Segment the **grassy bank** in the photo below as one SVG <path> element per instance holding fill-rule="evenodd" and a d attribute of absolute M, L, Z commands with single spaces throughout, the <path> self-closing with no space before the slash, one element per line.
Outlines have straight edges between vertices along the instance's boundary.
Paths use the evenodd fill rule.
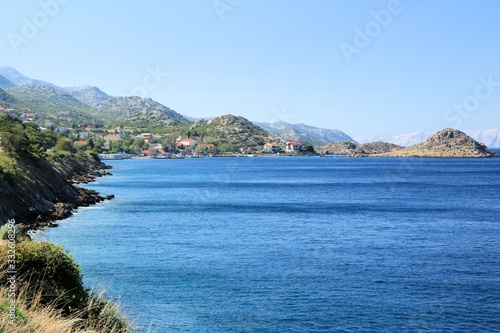
<path fill-rule="evenodd" d="M 118 333 L 133 332 L 135 328 L 130 320 L 123 312 L 119 304 L 108 299 L 103 291 L 98 291 L 84 287 L 80 268 L 71 256 L 61 247 L 48 242 L 34 242 L 20 236 L 16 242 L 13 237 L 9 237 L 9 231 L 7 225 L 0 229 L 1 238 L 0 243 L 0 333 L 16 332 L 21 333 Z"/>

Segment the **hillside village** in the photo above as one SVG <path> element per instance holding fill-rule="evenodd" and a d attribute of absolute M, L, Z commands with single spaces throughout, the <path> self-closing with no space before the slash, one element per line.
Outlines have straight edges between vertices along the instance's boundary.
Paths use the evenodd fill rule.
<path fill-rule="evenodd" d="M 90 123 L 73 126 L 65 126 L 66 123 L 71 122 L 72 118 L 56 117 L 41 117 L 32 112 L 21 112 L 14 108 L 7 108 L 0 107 L 0 113 L 6 113 L 24 123 L 33 122 L 40 126 L 42 131 L 52 131 L 72 140 L 74 146 L 84 149 L 94 150 L 107 159 L 137 157 L 159 158 L 180 157 L 195 157 L 238 154 L 246 155 L 261 154 L 285 154 L 289 155 L 314 154 L 314 148 L 310 144 L 295 140 L 282 140 L 265 133 L 269 138 L 263 145 L 243 146 L 218 144 L 206 140 L 195 131 L 196 137 L 191 137 L 192 133 L 188 131 L 189 137 L 171 133 L 162 134 L 158 133 L 142 132 L 132 127 L 126 128 L 122 125 L 115 128 L 109 128 L 102 124 Z M 229 115 L 221 118 L 244 118 Z"/>

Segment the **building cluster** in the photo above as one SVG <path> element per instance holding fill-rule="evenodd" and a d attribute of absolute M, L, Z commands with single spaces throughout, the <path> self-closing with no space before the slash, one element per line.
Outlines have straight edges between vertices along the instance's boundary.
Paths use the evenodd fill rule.
<path fill-rule="evenodd" d="M 290 141 L 282 142 L 279 140 L 275 140 L 277 141 L 272 141 L 265 144 L 264 147 L 264 153 L 271 154 L 278 154 L 282 153 L 295 154 L 299 154 L 301 150 L 302 146 L 302 142 L 298 141 Z"/>
<path fill-rule="evenodd" d="M 145 157 L 158 157 L 167 156 L 176 152 L 184 156 L 198 156 L 208 152 L 216 151 L 214 143 L 199 143 L 193 138 L 179 136 L 177 139 L 173 140 L 169 146 L 163 147 L 159 142 L 163 140 L 165 136 L 145 132 L 135 135 L 127 135 L 133 139 L 143 139 L 148 146 L 139 153 Z M 77 129 L 74 145 L 79 146 L 84 146 L 88 144 L 90 138 L 104 141 L 104 149 L 110 149 L 114 143 L 123 140 L 126 135 L 123 125 L 121 126 L 112 133 L 103 134 L 102 128 L 97 130 L 96 124 L 91 123 L 81 126 Z M 63 133 L 76 130 L 74 128 L 70 128 L 59 125 L 64 121 L 69 121 L 66 118 L 62 119 L 38 119 L 36 113 L 26 112 L 18 112 L 14 109 L 6 109 L 0 106 L 0 113 L 6 113 L 18 118 L 24 122 L 35 122 L 44 130 L 51 129 L 59 133 Z M 265 144 L 262 150 L 255 151 L 255 147 L 241 147 L 238 153 L 249 155 L 256 153 L 254 152 L 269 154 L 299 154 L 303 144 L 299 141 L 283 141 L 276 139 Z M 82 132 L 78 129 L 84 129 Z"/>

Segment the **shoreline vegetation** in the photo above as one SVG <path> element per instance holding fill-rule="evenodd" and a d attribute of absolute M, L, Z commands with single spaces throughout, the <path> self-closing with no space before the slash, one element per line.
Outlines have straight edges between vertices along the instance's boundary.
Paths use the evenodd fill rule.
<path fill-rule="evenodd" d="M 81 268 L 63 247 L 47 242 L 32 241 L 27 231 L 57 225 L 53 221 L 63 219 L 72 215 L 78 207 L 89 206 L 114 197 L 102 197 L 95 191 L 82 188 L 75 185 L 93 181 L 98 177 L 110 175 L 107 169 L 111 168 L 100 161 L 97 155 L 80 151 L 74 148 L 69 140 L 50 133 L 42 133 L 38 126 L 23 123 L 6 115 L 0 115 L 0 220 L 0 333 L 14 332 L 25 333 L 82 333 L 86 332 L 113 333 L 133 332 L 136 328 L 128 315 L 124 314 L 120 305 L 107 297 L 104 291 L 84 286 Z"/>

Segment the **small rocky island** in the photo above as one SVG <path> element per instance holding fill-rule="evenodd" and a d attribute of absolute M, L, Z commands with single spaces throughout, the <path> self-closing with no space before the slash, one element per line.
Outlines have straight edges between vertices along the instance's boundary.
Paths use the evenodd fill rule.
<path fill-rule="evenodd" d="M 391 157 L 413 157 L 436 158 L 477 158 L 498 157 L 498 155 L 483 144 L 475 140 L 463 132 L 455 129 L 447 128 L 437 133 L 425 142 L 405 148 L 396 149 L 372 156 Z"/>
<path fill-rule="evenodd" d="M 427 158 L 475 158 L 498 157 L 498 155 L 483 144 L 475 140 L 466 134 L 456 129 L 447 128 L 437 133 L 425 142 L 408 147 L 402 147 L 391 143 L 381 142 L 377 142 L 362 144 L 357 144 L 350 142 L 343 142 L 332 144 L 317 148 L 317 151 L 326 155 L 341 155 L 351 157 L 404 157 Z"/>

